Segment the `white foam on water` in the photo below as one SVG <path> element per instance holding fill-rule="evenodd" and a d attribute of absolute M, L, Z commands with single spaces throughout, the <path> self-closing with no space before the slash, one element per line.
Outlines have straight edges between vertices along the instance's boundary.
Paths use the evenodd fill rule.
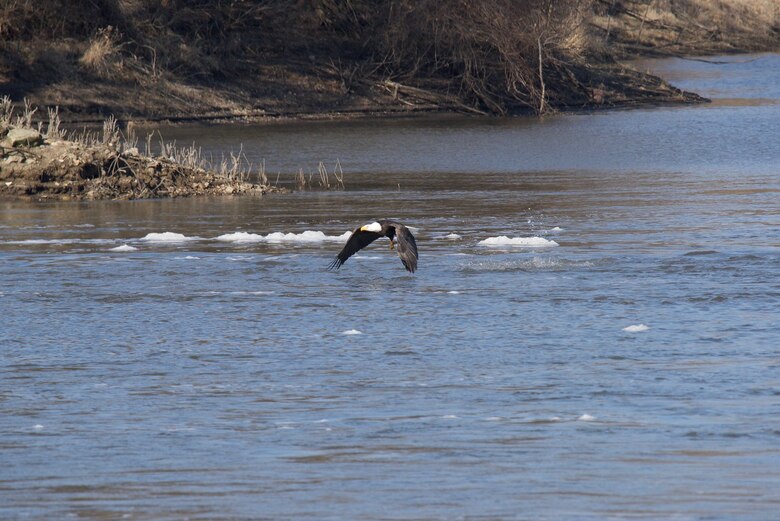
<path fill-rule="evenodd" d="M 352 330 L 346 330 L 341 333 L 343 335 L 359 335 L 364 334 L 360 331 L 355 329 L 350 329 Z"/>
<path fill-rule="evenodd" d="M 352 232 L 345 232 L 344 234 L 336 236 L 327 235 L 321 231 L 306 230 L 300 233 L 292 233 L 274 232 L 264 235 L 246 232 L 237 232 L 221 235 L 215 238 L 215 240 L 226 242 L 243 243 L 256 243 L 260 242 L 273 243 L 301 243 L 305 244 L 327 242 L 342 242 L 347 240 L 350 236 Z"/>
<path fill-rule="evenodd" d="M 567 266 L 567 262 L 561 261 L 560 259 L 549 257 L 538 257 L 536 256 L 528 261 L 524 262 L 524 264 L 528 269 L 547 270 L 554 270 L 565 267 Z M 584 267 L 590 264 L 583 263 Z"/>
<path fill-rule="evenodd" d="M 445 415 L 440 418 L 447 419 L 458 419 L 460 418 L 456 415 Z"/>
<path fill-rule="evenodd" d="M 496 237 L 490 237 L 479 242 L 478 245 L 491 247 L 500 246 L 531 247 L 529 248 L 550 247 L 558 246 L 557 242 L 540 237 L 516 237 L 498 236 Z"/>
<path fill-rule="evenodd" d="M 233 291 L 229 294 L 236 295 L 267 295 L 274 294 L 274 291 Z"/>
<path fill-rule="evenodd" d="M 463 237 L 460 235 L 455 233 L 451 233 L 443 237 L 444 239 L 455 240 L 461 239 Z"/>
<path fill-rule="evenodd" d="M 448 294 L 452 294 L 457 295 L 455 294 L 460 294 L 460 291 L 454 290 L 452 290 L 447 292 Z"/>
<path fill-rule="evenodd" d="M 638 332 L 642 332 L 646 331 L 650 329 L 648 325 L 642 324 L 634 324 L 636 325 L 631 325 L 624 328 L 622 330 L 626 332 L 632 332 L 630 333 Z"/>
<path fill-rule="evenodd" d="M 159 243 L 170 242 L 175 243 L 196 240 L 199 238 L 195 237 L 189 237 L 179 233 L 169 232 L 162 232 L 160 233 L 150 233 L 145 236 L 141 240 L 149 242 L 161 242 Z"/>
<path fill-rule="evenodd" d="M 498 416 L 493 416 L 485 418 L 486 421 L 499 421 L 503 420 L 503 418 Z"/>
<path fill-rule="evenodd" d="M 378 260 L 383 258 L 380 256 L 359 255 L 354 255 L 353 259 L 362 260 Z"/>
<path fill-rule="evenodd" d="M 118 246 L 110 249 L 109 251 L 118 252 L 129 252 L 136 251 L 139 249 L 132 246 L 125 244 Z"/>
<path fill-rule="evenodd" d="M 578 419 L 578 421 L 593 421 L 596 419 L 595 417 L 588 414 L 582 414 Z"/>
<path fill-rule="evenodd" d="M 44 426 L 40 424 L 36 424 L 31 428 L 36 431 L 40 431 L 44 429 Z"/>

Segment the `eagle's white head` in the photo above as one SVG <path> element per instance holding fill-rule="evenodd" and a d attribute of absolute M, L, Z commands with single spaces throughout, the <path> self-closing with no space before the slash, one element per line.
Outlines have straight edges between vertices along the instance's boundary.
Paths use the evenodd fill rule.
<path fill-rule="evenodd" d="M 375 222 L 365 225 L 360 228 L 360 231 L 365 231 L 378 233 L 381 232 L 382 228 L 381 224 L 377 222 Z"/>

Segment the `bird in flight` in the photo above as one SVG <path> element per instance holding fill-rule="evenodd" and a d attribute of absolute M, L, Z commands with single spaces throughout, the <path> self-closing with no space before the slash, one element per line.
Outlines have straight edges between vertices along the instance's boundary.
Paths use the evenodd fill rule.
<path fill-rule="evenodd" d="M 414 273 L 417 267 L 418 255 L 416 242 L 414 237 L 407 227 L 400 223 L 388 220 L 381 220 L 356 228 L 342 249 L 330 265 L 328 269 L 338 269 L 345 263 L 347 259 L 382 236 L 390 238 L 390 250 L 394 249 L 394 238 L 397 242 L 397 252 L 403 264 L 407 271 Z"/>

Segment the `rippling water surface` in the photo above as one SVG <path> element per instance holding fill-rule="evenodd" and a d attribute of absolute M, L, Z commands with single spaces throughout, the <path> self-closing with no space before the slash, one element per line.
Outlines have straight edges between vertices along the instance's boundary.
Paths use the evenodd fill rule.
<path fill-rule="evenodd" d="M 270 176 L 340 159 L 348 190 L 252 198 L 0 205 L 0 516 L 4 519 L 627 519 L 773 519 L 780 509 L 780 59 L 777 55 L 725 58 L 726 64 L 671 60 L 642 64 L 714 99 L 711 105 L 523 119 L 444 118 L 165 129 L 162 134 L 181 143 L 196 140 L 208 154 L 242 149 L 254 163 L 266 158 Z M 395 217 L 415 227 L 421 255 L 418 274 L 408 275 L 385 241 L 378 241 L 334 273 L 325 270 L 348 230 L 381 217 Z"/>

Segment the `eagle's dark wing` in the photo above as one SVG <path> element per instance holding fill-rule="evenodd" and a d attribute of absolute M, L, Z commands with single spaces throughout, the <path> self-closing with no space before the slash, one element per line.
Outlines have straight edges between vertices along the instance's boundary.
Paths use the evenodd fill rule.
<path fill-rule="evenodd" d="M 329 266 L 328 269 L 339 269 L 346 261 L 350 257 L 360 250 L 367 246 L 383 235 L 375 232 L 362 231 L 358 227 L 349 238 L 343 248 Z"/>
<path fill-rule="evenodd" d="M 398 254 L 404 266 L 409 272 L 414 273 L 417 267 L 418 253 L 416 242 L 414 237 L 410 231 L 404 226 L 399 224 L 395 224 L 397 247 Z"/>

